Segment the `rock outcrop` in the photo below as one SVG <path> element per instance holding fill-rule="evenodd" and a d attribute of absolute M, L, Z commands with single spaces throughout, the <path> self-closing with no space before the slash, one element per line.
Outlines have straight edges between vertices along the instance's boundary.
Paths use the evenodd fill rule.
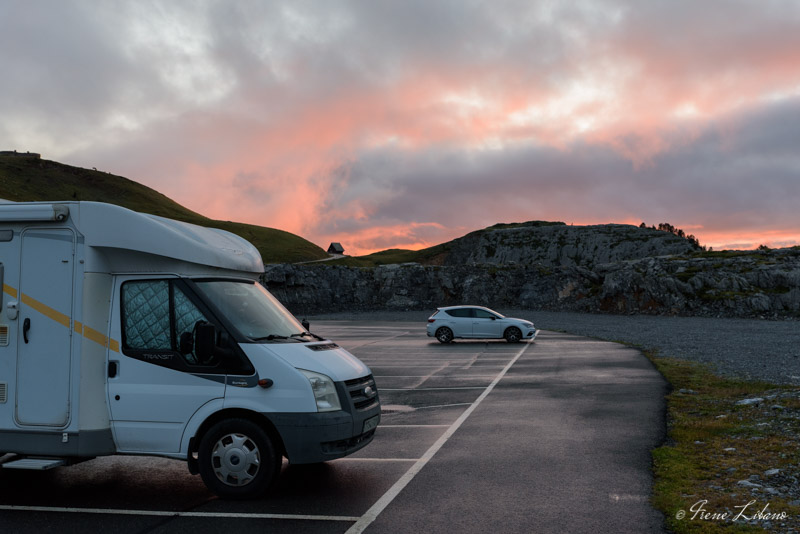
<path fill-rule="evenodd" d="M 544 261 L 530 261 L 534 255 L 529 250 L 526 257 L 507 241 L 489 257 L 503 258 L 502 263 L 468 262 L 453 264 L 457 251 L 451 251 L 446 265 L 403 264 L 364 268 L 320 264 L 300 265 L 277 264 L 268 266 L 262 281 L 295 315 L 345 311 L 434 309 L 438 306 L 469 303 L 498 308 L 516 308 L 588 312 L 661 314 L 740 317 L 800 317 L 800 247 L 768 251 L 702 252 L 663 255 L 665 243 L 658 245 L 646 244 L 646 250 L 655 250 L 655 256 L 648 257 L 631 245 L 598 247 L 589 239 L 583 249 L 567 242 L 557 252 L 551 245 L 540 247 L 535 257 L 547 256 Z M 481 239 L 475 250 L 490 242 L 501 243 L 500 238 Z M 479 254 L 489 254 L 477 251 L 467 258 L 484 259 Z M 612 225 L 609 231 L 614 232 L 619 225 Z"/>
<path fill-rule="evenodd" d="M 500 225 L 471 233 L 448 244 L 448 251 L 440 263 L 444 265 L 495 264 L 539 264 L 547 266 L 580 266 L 589 268 L 608 263 L 667 255 L 689 254 L 698 251 L 699 247 L 686 239 L 670 233 L 654 229 L 618 224 L 583 226 L 569 226 L 562 223 L 536 222 L 513 225 Z"/>
<path fill-rule="evenodd" d="M 324 264 L 292 265 L 269 265 L 262 281 L 296 315 L 348 311 L 433 309 L 439 306 L 468 303 L 497 308 L 517 308 L 587 312 L 663 314 L 744 317 L 800 317 L 800 248 L 773 250 L 706 252 L 692 241 L 661 230 L 625 225 L 572 226 L 539 221 L 487 228 L 433 248 L 421 256 L 427 264 L 407 263 L 366 268 Z"/>

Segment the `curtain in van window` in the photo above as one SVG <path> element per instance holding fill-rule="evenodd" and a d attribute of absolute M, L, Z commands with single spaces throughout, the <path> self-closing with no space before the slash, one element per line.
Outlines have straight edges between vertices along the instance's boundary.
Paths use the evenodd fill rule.
<path fill-rule="evenodd" d="M 140 281 L 138 282 L 128 282 L 123 285 L 123 312 L 126 344 L 128 348 L 144 350 L 171 350 L 169 311 L 169 285 L 167 281 Z"/>

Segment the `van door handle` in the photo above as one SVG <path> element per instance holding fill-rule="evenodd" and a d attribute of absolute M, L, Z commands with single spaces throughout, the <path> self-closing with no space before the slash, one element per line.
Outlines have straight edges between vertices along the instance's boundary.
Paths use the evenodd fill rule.
<path fill-rule="evenodd" d="M 24 341 L 27 345 L 29 341 L 27 334 L 30 329 L 31 325 L 30 318 L 25 318 L 23 324 L 23 335 Z"/>

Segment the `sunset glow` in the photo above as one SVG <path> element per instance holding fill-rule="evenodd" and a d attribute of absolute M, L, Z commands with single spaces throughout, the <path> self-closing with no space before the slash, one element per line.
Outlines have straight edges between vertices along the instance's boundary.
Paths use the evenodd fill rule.
<path fill-rule="evenodd" d="M 541 220 L 589 223 L 671 223 L 716 249 L 800 245 L 800 150 L 800 3 L 787 1 L 512 2 L 285 2 L 105 2 L 0 2 L 0 59 L 5 69 L 0 91 L 0 149 L 40 152 L 47 159 L 107 171 L 138 181 L 209 217 L 268 226 L 294 232 L 325 248 L 332 241 L 341 242 L 349 255 L 392 248 L 425 248 L 496 223 Z"/>

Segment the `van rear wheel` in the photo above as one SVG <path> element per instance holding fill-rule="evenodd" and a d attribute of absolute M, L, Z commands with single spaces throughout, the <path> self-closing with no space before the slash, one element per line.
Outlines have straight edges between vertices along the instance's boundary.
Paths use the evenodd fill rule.
<path fill-rule="evenodd" d="M 276 452 L 275 446 L 265 431 L 252 421 L 245 419 L 232 419 L 217 423 L 203 436 L 198 451 L 199 472 L 204 482 L 211 491 L 223 498 L 242 499 L 257 497 L 265 491 L 276 479 L 279 473 L 281 458 Z"/>

